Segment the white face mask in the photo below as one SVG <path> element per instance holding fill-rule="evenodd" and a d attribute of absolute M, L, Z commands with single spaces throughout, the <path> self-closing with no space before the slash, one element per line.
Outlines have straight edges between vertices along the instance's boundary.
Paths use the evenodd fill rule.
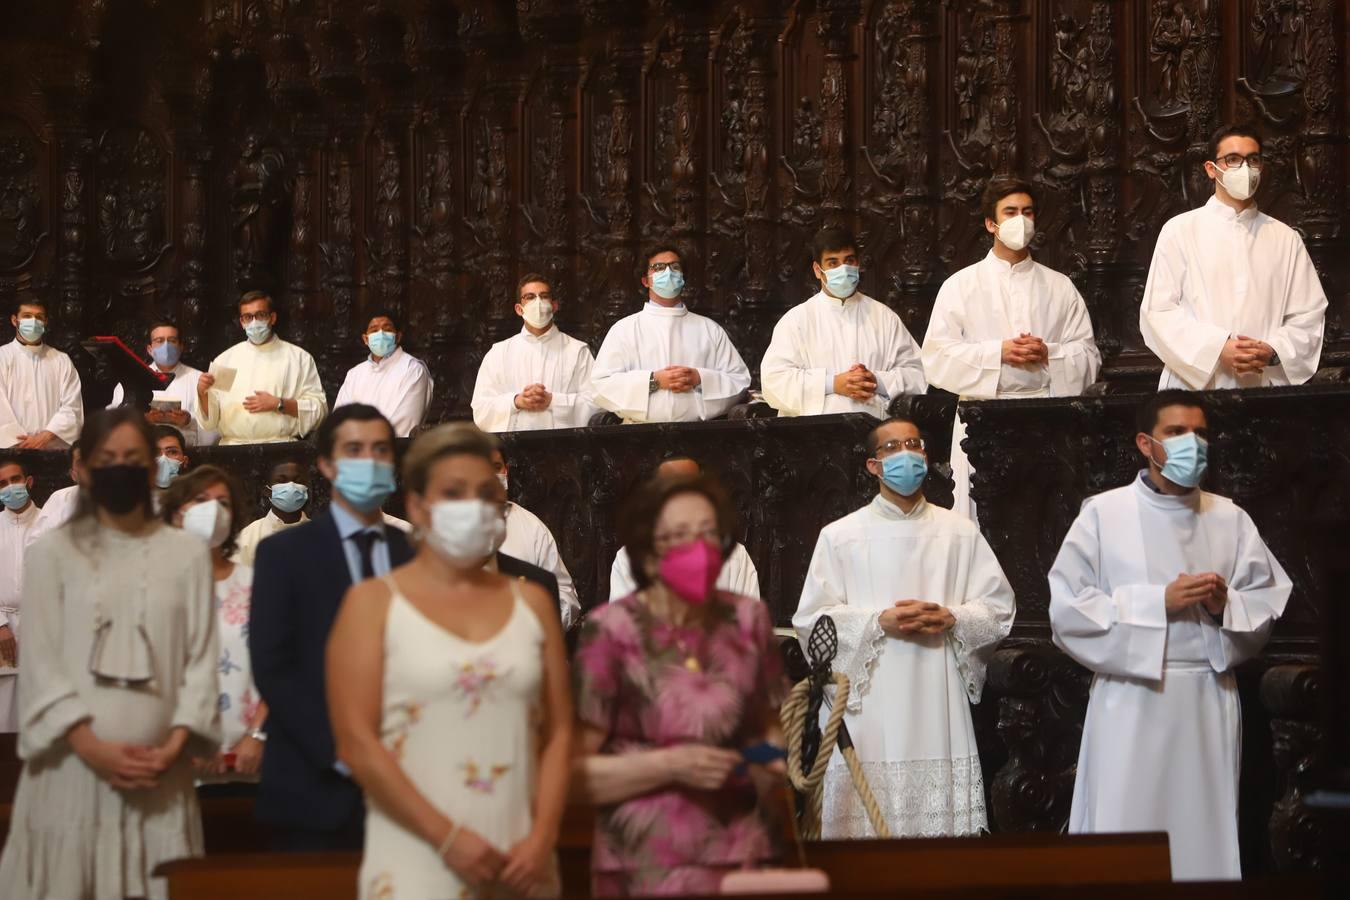
<path fill-rule="evenodd" d="M 193 505 L 183 513 L 182 528 L 204 540 L 213 550 L 223 544 L 229 533 L 231 516 L 229 511 L 217 500 L 211 500 Z"/>
<path fill-rule="evenodd" d="M 1003 221 L 998 227 L 997 234 L 998 240 L 1011 250 L 1015 252 L 1020 251 L 1029 245 L 1035 234 L 1035 228 L 1032 220 L 1023 215 L 1019 214 Z"/>
<path fill-rule="evenodd" d="M 433 549 L 457 568 L 469 568 L 480 565 L 500 547 L 505 537 L 506 523 L 498 509 L 480 499 L 438 501 L 431 508 L 431 526 L 425 538 Z"/>
<path fill-rule="evenodd" d="M 1219 181 L 1226 192 L 1235 200 L 1244 201 L 1250 198 L 1255 192 L 1259 186 L 1260 172 L 1251 168 L 1245 161 L 1242 165 L 1224 170 L 1219 170 Z"/>
<path fill-rule="evenodd" d="M 509 491 L 509 477 L 507 473 L 497 473 L 497 477 L 504 491 Z"/>
<path fill-rule="evenodd" d="M 554 316 L 553 303 L 540 297 L 530 301 L 522 306 L 524 320 L 531 326 L 541 330 L 550 324 Z"/>

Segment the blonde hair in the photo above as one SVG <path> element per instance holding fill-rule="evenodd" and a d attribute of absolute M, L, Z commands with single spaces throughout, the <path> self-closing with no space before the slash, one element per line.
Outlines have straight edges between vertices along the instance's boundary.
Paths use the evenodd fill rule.
<path fill-rule="evenodd" d="M 424 493 L 431 467 L 441 459 L 454 455 L 470 455 L 477 456 L 491 463 L 493 452 L 501 449 L 500 439 L 491 434 L 484 432 L 470 422 L 465 421 L 441 425 L 419 435 L 412 443 L 403 460 L 402 478 L 405 489 L 417 494 Z"/>

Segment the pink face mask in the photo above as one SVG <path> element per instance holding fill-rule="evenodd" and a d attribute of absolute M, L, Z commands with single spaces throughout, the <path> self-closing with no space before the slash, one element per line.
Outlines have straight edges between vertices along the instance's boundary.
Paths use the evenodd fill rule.
<path fill-rule="evenodd" d="M 724 563 L 721 553 L 715 545 L 703 539 L 698 539 L 671 549 L 662 557 L 659 567 L 659 578 L 678 596 L 689 605 L 702 605 L 711 598 L 714 586 Z"/>

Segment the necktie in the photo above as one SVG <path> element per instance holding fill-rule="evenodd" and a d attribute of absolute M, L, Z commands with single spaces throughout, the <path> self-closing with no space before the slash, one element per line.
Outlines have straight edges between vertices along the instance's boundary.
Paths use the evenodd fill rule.
<path fill-rule="evenodd" d="M 383 534 L 373 530 L 365 530 L 356 533 L 351 536 L 359 551 L 361 563 L 361 575 L 363 579 L 369 579 L 375 577 L 375 573 L 373 565 L 373 547 L 376 541 L 383 540 Z"/>

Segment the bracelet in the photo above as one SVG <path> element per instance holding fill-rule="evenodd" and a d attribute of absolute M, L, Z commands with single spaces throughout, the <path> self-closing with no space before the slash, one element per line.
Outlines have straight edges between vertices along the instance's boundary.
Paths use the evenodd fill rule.
<path fill-rule="evenodd" d="M 255 728 L 247 732 L 246 736 L 254 739 L 260 742 L 265 743 L 268 737 L 266 733 L 260 729 Z"/>
<path fill-rule="evenodd" d="M 438 857 L 444 862 L 444 857 L 453 844 L 461 830 L 461 824 L 455 823 L 446 837 L 443 841 L 438 849 Z"/>

